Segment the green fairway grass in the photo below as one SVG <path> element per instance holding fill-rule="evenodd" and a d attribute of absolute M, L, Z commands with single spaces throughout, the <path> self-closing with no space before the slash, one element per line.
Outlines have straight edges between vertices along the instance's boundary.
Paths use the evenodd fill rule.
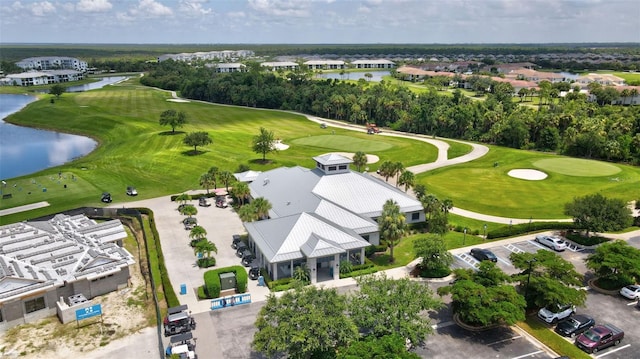
<path fill-rule="evenodd" d="M 379 136 L 376 136 L 376 140 L 354 138 L 350 136 L 338 135 L 320 135 L 322 136 L 305 137 L 296 139 L 292 143 L 296 145 L 303 145 L 323 149 L 327 149 L 339 151 L 353 152 L 362 151 L 366 153 L 383 151 L 392 148 L 391 144 L 387 142 L 378 140 Z"/>
<path fill-rule="evenodd" d="M 530 181 L 513 178 L 507 175 L 509 170 L 520 168 L 534 168 L 537 161 L 551 159 L 571 159 L 548 154 L 490 146 L 490 151 L 486 156 L 468 163 L 437 169 L 417 176 L 418 182 L 424 184 L 429 192 L 436 194 L 440 198 L 451 198 L 454 206 L 481 213 L 512 218 L 538 218 L 543 219 L 566 218 L 563 212 L 565 204 L 572 201 L 576 197 L 599 192 L 608 197 L 620 198 L 629 201 L 640 198 L 640 168 L 624 165 L 615 165 L 594 161 L 579 160 L 593 163 L 594 168 L 612 166 L 621 170 L 614 176 L 583 177 L 552 172 L 548 173 L 549 177 L 541 181 Z"/>
<path fill-rule="evenodd" d="M 282 166 L 316 167 L 313 157 L 334 149 L 364 150 L 380 157 L 381 161 L 401 161 L 405 167 L 433 161 L 438 157 L 435 147 L 425 142 L 385 136 L 372 136 L 364 133 L 334 128 L 335 135 L 327 135 L 327 130 L 301 116 L 285 112 L 217 105 L 195 101 L 184 103 L 170 102 L 171 93 L 141 86 L 136 78 L 123 83 L 88 92 L 64 94 L 52 104 L 47 96 L 30 104 L 21 111 L 9 117 L 8 122 L 93 137 L 100 144 L 88 155 L 67 164 L 17 178 L 5 179 L 8 183 L 3 193 L 12 193 L 12 199 L 0 199 L 0 209 L 4 209 L 47 200 L 52 206 L 1 217 L 0 224 L 28 219 L 82 206 L 102 206 L 100 199 L 101 192 L 111 192 L 114 204 L 178 193 L 192 189 L 200 189 L 198 177 L 214 165 L 221 171 L 236 172 L 240 164 L 248 165 L 252 170 L 263 171 Z M 259 132 L 260 127 L 266 128 L 291 148 L 267 154 L 267 163 L 261 163 L 262 155 L 251 151 L 252 140 Z M 158 125 L 159 114 L 168 109 L 185 111 L 189 122 L 172 135 L 171 128 Z M 191 148 L 181 143 L 185 134 L 194 131 L 207 131 L 213 140 L 212 144 L 198 148 L 199 155 L 190 155 Z M 315 137 L 334 137 L 342 140 L 332 148 L 300 144 L 295 142 Z M 69 182 L 66 190 L 56 179 L 60 170 L 68 180 L 72 174 L 76 181 Z M 135 186 L 140 194 L 136 197 L 125 196 L 126 186 Z M 47 187 L 47 192 L 42 192 L 37 183 Z M 377 163 L 369 166 L 371 171 L 377 170 Z M 28 187 L 35 180 L 37 187 Z"/>
<path fill-rule="evenodd" d="M 533 162 L 534 166 L 542 170 L 554 172 L 565 175 L 572 176 L 592 177 L 609 176 L 620 172 L 622 170 L 615 165 L 599 161 L 571 158 L 545 158 Z"/>

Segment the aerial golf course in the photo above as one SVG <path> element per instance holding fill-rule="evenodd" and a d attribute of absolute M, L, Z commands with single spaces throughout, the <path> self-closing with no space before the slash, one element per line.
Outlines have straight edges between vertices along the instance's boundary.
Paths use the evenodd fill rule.
<path fill-rule="evenodd" d="M 337 128 L 324 129 L 302 116 L 285 112 L 226 106 L 196 102 L 171 102 L 171 93 L 141 86 L 136 78 L 120 84 L 82 93 L 65 93 L 53 103 L 47 94 L 7 120 L 15 124 L 89 136 L 99 142 L 98 147 L 88 155 L 66 164 L 22 177 L 9 179 L 3 193 L 11 192 L 13 198 L 0 200 L 0 210 L 42 201 L 49 201 L 49 207 L 3 216 L 0 225 L 83 206 L 101 206 L 100 193 L 110 192 L 116 205 L 132 199 L 124 194 L 127 185 L 136 186 L 140 195 L 136 199 L 156 197 L 200 188 L 198 177 L 214 165 L 221 171 L 236 172 L 240 165 L 246 165 L 253 170 L 262 171 L 282 166 L 314 167 L 312 157 L 329 152 L 352 152 L 361 151 L 378 156 L 380 161 L 367 166 L 372 173 L 384 161 L 400 162 L 406 167 L 435 161 L 437 148 L 425 142 L 402 138 L 373 135 Z M 491 146 L 486 156 L 471 162 L 438 169 L 417 175 L 417 182 L 425 185 L 428 191 L 439 197 L 453 199 L 454 206 L 476 212 L 512 218 L 563 218 L 564 205 L 575 197 L 599 192 L 608 197 L 615 197 L 630 201 L 640 198 L 640 169 L 632 166 L 558 156 Z M 258 134 L 261 126 L 270 131 L 289 149 L 267 154 L 267 163 L 261 161 L 262 156 L 252 151 L 252 138 Z M 168 109 L 186 112 L 188 123 L 174 132 L 158 123 L 160 114 Z M 181 141 L 186 134 L 195 131 L 207 131 L 213 140 L 212 144 L 199 148 L 196 155 Z M 508 172 L 514 169 L 531 169 L 543 172 L 548 176 L 542 180 L 525 180 L 509 176 Z M 463 154 L 469 147 L 451 142 L 450 153 Z"/>

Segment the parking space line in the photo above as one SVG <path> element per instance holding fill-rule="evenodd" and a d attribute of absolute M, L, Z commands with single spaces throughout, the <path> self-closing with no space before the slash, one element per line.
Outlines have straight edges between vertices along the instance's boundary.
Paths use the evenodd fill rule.
<path fill-rule="evenodd" d="M 630 302 L 632 303 L 628 303 L 627 306 L 630 306 L 635 305 L 638 303 L 636 302 Z"/>
<path fill-rule="evenodd" d="M 513 359 L 519 359 L 528 357 L 545 352 L 542 350 L 538 350 L 538 351 L 531 353 L 527 354 L 512 358 Z"/>
<path fill-rule="evenodd" d="M 597 356 L 594 358 L 600 358 L 616 352 L 631 346 L 631 344 L 628 344 L 626 345 L 613 350 L 609 351 L 606 353 Z"/>
<path fill-rule="evenodd" d="M 520 335 L 514 337 L 505 339 L 488 344 L 486 345 L 489 346 L 490 346 L 501 343 L 508 341 L 510 341 L 521 338 L 523 337 Z"/>
<path fill-rule="evenodd" d="M 530 241 L 526 241 L 529 243 L 541 249 L 550 250 L 550 249 L 534 241 L 528 240 Z"/>
<path fill-rule="evenodd" d="M 509 266 L 513 266 L 511 262 L 507 260 L 501 258 L 497 256 L 496 256 L 499 261 Z"/>

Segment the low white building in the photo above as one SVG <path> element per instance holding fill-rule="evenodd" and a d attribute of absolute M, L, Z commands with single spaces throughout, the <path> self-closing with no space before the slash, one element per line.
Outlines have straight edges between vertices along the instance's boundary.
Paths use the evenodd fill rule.
<path fill-rule="evenodd" d="M 252 198 L 264 197 L 273 206 L 269 212 L 269 219 L 244 223 L 248 236 L 248 243 L 261 267 L 265 267 L 272 279 L 290 277 L 296 267 L 304 264 L 309 268 L 311 281 L 339 279 L 339 263 L 347 260 L 359 265 L 364 262 L 365 248 L 371 245 L 378 245 L 380 241 L 377 219 L 381 214 L 384 203 L 391 198 L 396 202 L 405 216 L 407 223 L 425 222 L 424 210 L 420 201 L 378 178 L 349 170 L 350 159 L 335 153 L 314 157 L 316 168 L 309 169 L 298 166 L 289 168 L 283 167 L 260 173 L 252 177 L 253 181 L 249 185 Z"/>
<path fill-rule="evenodd" d="M 246 65 L 239 63 L 216 63 L 212 64 L 208 64 L 205 66 L 212 68 L 214 68 L 214 71 L 218 73 L 223 73 L 242 72 L 246 71 Z"/>
<path fill-rule="evenodd" d="M 285 61 L 281 62 L 262 62 L 260 65 L 272 71 L 285 70 L 290 71 L 294 71 L 299 69 L 299 65 L 294 62 Z"/>
<path fill-rule="evenodd" d="M 336 69 L 345 69 L 347 64 L 343 61 L 337 60 L 311 60 L 303 63 L 305 65 L 310 69 L 313 70 Z"/>
<path fill-rule="evenodd" d="M 255 55 L 253 51 L 249 50 L 224 50 L 220 51 L 200 52 L 189 53 L 169 54 L 160 55 L 157 59 L 160 62 L 170 59 L 176 61 L 183 61 L 206 60 L 229 60 L 233 61 L 232 59 L 253 57 Z"/>
<path fill-rule="evenodd" d="M 84 77 L 83 73 L 75 70 L 48 70 L 46 71 L 33 71 L 7 75 L 4 80 L 4 84 L 18 86 L 27 86 L 44 85 L 77 81 L 83 79 Z"/>
<path fill-rule="evenodd" d="M 59 70 L 61 69 L 74 70 L 82 72 L 86 72 L 88 67 L 87 62 L 71 57 L 65 57 L 52 56 L 48 57 L 34 57 L 26 58 L 20 61 L 16 62 L 17 66 L 25 70 Z"/>
<path fill-rule="evenodd" d="M 120 220 L 112 220 L 98 223 L 82 215 L 71 216 L 59 214 L 49 220 L 23 222 L 0 226 L 0 330 L 27 323 L 56 314 L 56 303 L 60 298 L 67 299 L 81 294 L 85 298 L 90 299 L 126 287 L 130 277 L 129 266 L 134 264 L 134 258 L 127 250 L 121 247 L 123 239 L 128 236 Z"/>
<path fill-rule="evenodd" d="M 384 59 L 377 59 L 373 60 L 358 60 L 351 62 L 352 66 L 358 69 L 391 69 L 396 67 L 396 64 L 392 61 Z"/>

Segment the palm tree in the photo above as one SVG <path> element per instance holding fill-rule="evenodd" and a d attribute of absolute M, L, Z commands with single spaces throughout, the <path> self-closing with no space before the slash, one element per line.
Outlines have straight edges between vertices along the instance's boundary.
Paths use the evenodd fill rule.
<path fill-rule="evenodd" d="M 208 172 L 205 173 L 200 176 L 200 185 L 206 189 L 207 193 L 208 195 L 209 193 L 209 188 L 214 185 L 215 185 L 215 178 Z"/>
<path fill-rule="evenodd" d="M 359 151 L 354 154 L 353 159 L 353 163 L 357 168 L 358 171 L 361 172 L 361 167 L 367 164 L 367 157 L 365 153 L 361 151 Z"/>
<path fill-rule="evenodd" d="M 393 165 L 392 176 L 396 176 L 396 187 L 398 187 L 399 178 L 404 169 L 404 165 L 400 162 L 395 162 Z"/>
<path fill-rule="evenodd" d="M 239 182 L 235 183 L 231 191 L 231 192 L 233 196 L 241 201 L 241 205 L 244 205 L 245 201 L 249 196 L 250 194 L 250 190 L 248 184 L 245 182 Z"/>
<path fill-rule="evenodd" d="M 242 222 L 252 222 L 258 219 L 257 212 L 256 214 L 255 208 L 256 207 L 251 204 L 247 204 L 249 205 L 244 205 L 239 208 L 238 211 L 238 215 Z"/>
<path fill-rule="evenodd" d="M 226 191 L 228 192 L 229 188 L 229 183 L 233 181 L 235 179 L 234 178 L 233 174 L 229 171 L 221 171 L 218 176 L 220 180 L 225 186 Z"/>
<path fill-rule="evenodd" d="M 208 171 L 208 173 L 212 176 L 214 189 L 217 189 L 217 179 L 219 170 L 218 167 L 214 166 L 212 166 Z"/>
<path fill-rule="evenodd" d="M 404 235 L 406 230 L 406 226 L 405 217 L 397 203 L 391 198 L 384 203 L 381 215 L 378 219 L 379 230 L 381 237 L 390 249 L 390 262 L 394 263 L 394 247 Z"/>
<path fill-rule="evenodd" d="M 404 185 L 405 187 L 405 192 L 407 192 L 409 188 L 413 187 L 415 184 L 415 176 L 413 172 L 406 170 L 405 169 L 399 177 L 398 182 L 399 185 Z"/>
<path fill-rule="evenodd" d="M 192 205 L 186 205 L 188 206 L 183 206 L 180 210 L 180 211 L 182 215 L 187 215 L 190 219 L 193 215 L 197 215 L 198 211 L 196 207 Z"/>
<path fill-rule="evenodd" d="M 270 218 L 269 217 L 269 211 L 271 210 L 272 206 L 270 202 L 266 199 L 263 197 L 259 197 L 255 199 L 254 199 L 252 203 L 252 205 L 254 208 L 259 220 L 266 219 Z"/>
<path fill-rule="evenodd" d="M 453 207 L 453 201 L 450 199 L 446 199 L 442 201 L 441 206 L 442 211 L 446 214 L 448 214 Z"/>
<path fill-rule="evenodd" d="M 212 252 L 217 253 L 217 249 L 216 245 L 212 242 L 205 239 L 197 242 L 195 247 L 194 248 L 195 253 L 203 253 L 203 254 L 205 258 L 209 258 L 211 253 Z"/>
<path fill-rule="evenodd" d="M 190 195 L 186 193 L 182 193 L 175 198 L 175 201 L 179 202 L 181 204 L 185 204 L 192 199 Z"/>
<path fill-rule="evenodd" d="M 385 161 L 380 165 L 379 170 L 378 169 L 380 175 L 384 177 L 386 182 L 388 182 L 388 178 L 394 175 L 393 172 L 394 166 L 393 162 L 389 161 Z"/>
<path fill-rule="evenodd" d="M 194 226 L 191 230 L 189 234 L 190 239 L 198 240 L 205 239 L 207 235 L 207 231 L 204 227 L 197 225 L 199 226 Z"/>

